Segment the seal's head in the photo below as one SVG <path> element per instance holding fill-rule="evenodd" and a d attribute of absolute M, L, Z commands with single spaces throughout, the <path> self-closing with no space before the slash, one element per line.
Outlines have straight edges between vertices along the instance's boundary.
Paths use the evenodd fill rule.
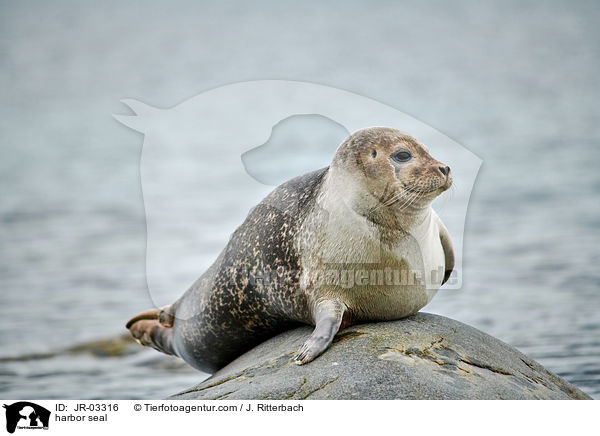
<path fill-rule="evenodd" d="M 433 158 L 424 146 L 411 136 L 398 130 L 384 127 L 372 127 L 357 131 L 348 137 L 338 148 L 331 167 L 334 172 L 351 175 L 354 180 L 359 179 L 358 188 L 353 190 L 353 194 L 344 200 L 351 203 L 352 208 L 372 221 L 381 224 L 392 224 L 399 215 L 406 215 L 425 208 L 439 195 L 452 185 L 452 175 L 449 167 Z"/>

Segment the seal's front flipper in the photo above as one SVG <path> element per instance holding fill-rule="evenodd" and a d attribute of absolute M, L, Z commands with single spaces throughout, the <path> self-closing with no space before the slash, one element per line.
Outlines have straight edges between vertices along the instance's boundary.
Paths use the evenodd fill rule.
<path fill-rule="evenodd" d="M 443 280 L 442 285 L 447 282 L 454 268 L 455 260 L 453 246 L 449 233 L 444 224 L 438 218 L 440 229 L 439 235 L 442 246 L 444 252 L 445 260 L 445 272 Z"/>
<path fill-rule="evenodd" d="M 314 318 L 316 326 L 310 337 L 301 347 L 292 360 L 299 365 L 307 363 L 313 360 L 325 351 L 332 342 L 342 323 L 345 309 L 345 305 L 337 300 L 326 300 L 317 305 Z"/>

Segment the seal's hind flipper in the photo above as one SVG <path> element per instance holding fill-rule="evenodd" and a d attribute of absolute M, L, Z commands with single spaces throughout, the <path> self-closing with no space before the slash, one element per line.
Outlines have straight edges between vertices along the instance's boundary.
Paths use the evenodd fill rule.
<path fill-rule="evenodd" d="M 127 322 L 126 327 L 139 344 L 151 347 L 166 354 L 175 354 L 172 343 L 173 332 L 173 328 L 175 318 L 174 311 L 174 305 L 151 309 L 138 314 L 132 318 Z"/>
<path fill-rule="evenodd" d="M 126 325 L 126 328 L 129 329 L 137 322 L 143 320 L 155 320 L 159 319 L 161 309 L 151 309 L 140 313 L 129 320 Z"/>
<path fill-rule="evenodd" d="M 173 326 L 175 317 L 174 312 L 174 305 L 170 305 L 157 309 L 150 309 L 146 311 L 140 313 L 129 320 L 126 325 L 126 329 L 130 329 L 133 324 L 139 321 L 144 320 L 158 320 L 163 327 L 169 328 Z"/>
<path fill-rule="evenodd" d="M 172 343 L 173 329 L 162 326 L 158 320 L 159 319 L 147 319 L 141 318 L 127 323 L 130 332 L 137 342 L 142 345 L 151 347 L 166 354 L 174 355 L 175 354 Z"/>

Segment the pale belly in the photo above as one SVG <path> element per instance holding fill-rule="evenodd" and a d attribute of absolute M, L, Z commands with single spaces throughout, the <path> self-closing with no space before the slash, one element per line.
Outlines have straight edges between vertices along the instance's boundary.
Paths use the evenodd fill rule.
<path fill-rule="evenodd" d="M 358 281 L 350 288 L 338 289 L 337 292 L 357 320 L 364 321 L 394 320 L 414 314 L 428 304 L 435 295 L 441 283 L 441 279 L 433 281 L 425 277 L 427 273 L 426 269 L 412 266 L 408 267 L 408 262 L 403 262 L 393 267 L 385 267 L 382 275 L 379 268 L 371 271 L 368 283 Z"/>
<path fill-rule="evenodd" d="M 414 314 L 430 302 L 437 292 L 443 280 L 445 268 L 444 252 L 439 237 L 436 221 L 432 218 L 413 234 L 407 236 L 390 249 L 382 249 L 380 262 L 362 266 L 363 270 L 355 274 L 354 285 L 341 290 L 345 303 L 358 321 L 394 320 Z"/>
<path fill-rule="evenodd" d="M 313 302 L 329 299 L 341 300 L 356 321 L 375 321 L 399 319 L 416 313 L 432 299 L 441 285 L 444 276 L 445 258 L 440 239 L 437 215 L 432 211 L 422 223 L 408 234 L 398 233 L 398 238 L 392 243 L 384 240 L 374 227 L 361 221 L 348 223 L 348 218 L 337 220 L 330 218 L 326 225 L 316 225 L 303 236 L 311 244 L 299 242 L 300 250 L 304 255 L 301 262 L 304 270 L 301 279 L 301 287 Z"/>

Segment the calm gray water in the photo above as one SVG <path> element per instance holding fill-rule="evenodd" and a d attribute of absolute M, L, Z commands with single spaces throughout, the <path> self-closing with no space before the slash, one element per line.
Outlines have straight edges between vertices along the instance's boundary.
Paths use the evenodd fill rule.
<path fill-rule="evenodd" d="M 600 81 L 600 5 L 596 2 L 460 2 L 459 6 L 445 2 L 335 2 L 289 6 L 273 1 L 256 3 L 140 2 L 91 4 L 41 1 L 27 4 L 3 2 L 0 8 L 0 277 L 0 358 L 56 352 L 77 344 L 122 333 L 128 317 L 151 306 L 145 279 L 146 229 L 139 170 L 142 136 L 115 121 L 110 114 L 127 112 L 118 100 L 129 96 L 159 107 L 170 107 L 205 90 L 233 82 L 258 79 L 283 79 L 309 81 L 344 89 L 379 100 L 424 121 L 484 159 L 472 196 L 465 233 L 464 286 L 460 291 L 442 291 L 425 310 L 460 320 L 508 342 L 594 397 L 600 399 L 600 237 L 600 130 Z M 115 358 L 62 352 L 45 359 L 0 361 L 0 398 L 162 398 L 198 382 L 203 376 L 149 349 Z M 332 124 L 304 120 L 323 142 L 340 134 Z M 230 233 L 238 223 L 229 223 L 226 211 L 215 223 L 218 232 Z M 258 164 L 249 172 L 266 180 L 273 175 Z M 172 289 L 174 299 L 185 289 Z M 191 257 L 199 247 L 188 247 Z M 219 247 L 209 247 L 207 258 Z"/>

